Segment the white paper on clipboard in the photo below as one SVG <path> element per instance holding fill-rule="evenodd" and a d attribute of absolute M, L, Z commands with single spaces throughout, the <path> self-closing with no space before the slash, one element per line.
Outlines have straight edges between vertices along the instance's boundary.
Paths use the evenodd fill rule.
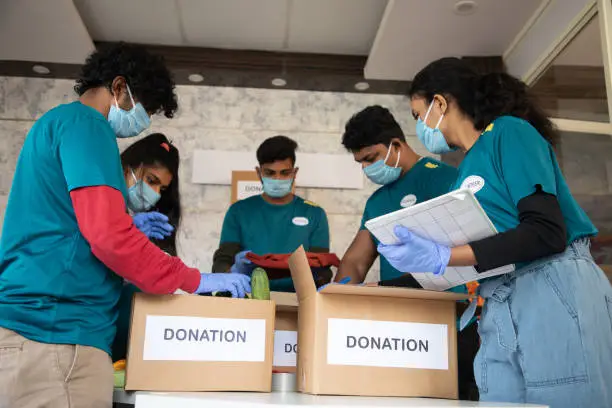
<path fill-rule="evenodd" d="M 385 244 L 397 243 L 397 239 L 393 232 L 395 225 L 403 225 L 418 235 L 444 245 L 451 247 L 459 246 L 497 234 L 497 230 L 484 211 L 470 189 L 460 189 L 425 202 L 384 215 L 365 222 L 366 228 L 381 242 Z M 437 276 L 431 273 L 417 273 L 411 274 L 424 289 L 441 291 L 470 282 L 514 271 L 514 265 L 508 265 L 480 273 L 473 267 L 448 267 L 443 275 Z"/>

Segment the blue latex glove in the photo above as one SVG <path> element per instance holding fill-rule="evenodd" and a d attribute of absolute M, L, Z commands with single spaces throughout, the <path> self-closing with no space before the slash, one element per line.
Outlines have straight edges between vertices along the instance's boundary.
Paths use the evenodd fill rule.
<path fill-rule="evenodd" d="M 233 298 L 244 298 L 246 293 L 251 293 L 250 277 L 245 275 L 232 273 L 201 273 L 201 281 L 195 293 L 197 294 L 219 292 L 231 292 Z"/>
<path fill-rule="evenodd" d="M 401 272 L 407 273 L 430 272 L 436 275 L 442 275 L 449 263 L 451 252 L 450 248 L 420 237 L 405 227 L 397 225 L 394 229 L 394 233 L 400 242 L 398 244 L 386 245 L 382 243 L 378 245 L 378 252 L 387 259 L 392 266 Z"/>
<path fill-rule="evenodd" d="M 252 262 L 246 259 L 246 255 L 252 251 L 248 250 L 240 252 L 235 256 L 235 261 L 230 270 L 231 273 L 236 273 L 246 275 L 251 275 L 251 274 L 255 267 Z"/>
<path fill-rule="evenodd" d="M 322 286 L 317 289 L 317 292 L 321 291 L 324 288 L 330 285 L 343 284 L 347 284 L 350 282 L 351 278 L 347 276 L 347 277 L 344 278 L 337 282 L 331 282 Z"/>
<path fill-rule="evenodd" d="M 174 230 L 174 227 L 168 223 L 168 217 L 158 212 L 153 211 L 151 212 L 144 212 L 135 214 L 132 218 L 135 226 L 149 238 L 152 238 L 162 240 L 171 235 Z"/>

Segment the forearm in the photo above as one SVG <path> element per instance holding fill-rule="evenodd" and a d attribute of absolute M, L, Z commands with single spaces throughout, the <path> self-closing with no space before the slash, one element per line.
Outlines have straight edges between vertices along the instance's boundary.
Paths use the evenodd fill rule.
<path fill-rule="evenodd" d="M 518 203 L 519 217 L 520 224 L 515 228 L 494 236 L 459 247 L 452 249 L 449 265 L 456 266 L 478 265 L 481 272 L 510 264 L 528 262 L 561 252 L 566 248 L 566 227 L 561 209 L 555 196 L 540 191 L 532 195 L 524 198 Z"/>
<path fill-rule="evenodd" d="M 131 218 L 125 211 L 125 205 L 123 197 L 119 191 L 107 186 L 98 186 L 78 189 L 71 191 L 71 197 L 80 231 L 89 244 L 94 255 L 111 270 L 137 286 L 145 292 L 163 294 L 172 293 L 178 289 L 193 293 L 199 285 L 200 273 L 195 269 L 187 267 L 179 258 L 168 256 L 147 239 L 134 225 Z"/>
<path fill-rule="evenodd" d="M 350 283 L 362 283 L 366 277 L 369 267 L 361 263 L 354 259 L 347 259 L 346 254 L 345 257 L 342 259 L 335 277 L 334 278 L 334 282 L 337 282 L 347 277 L 351 278 L 350 279 Z"/>
<path fill-rule="evenodd" d="M 235 256 L 240 252 L 241 248 L 240 243 L 222 243 L 219 247 L 215 252 L 213 256 L 213 262 L 212 271 L 216 273 L 221 273 L 228 272 L 234 263 Z"/>

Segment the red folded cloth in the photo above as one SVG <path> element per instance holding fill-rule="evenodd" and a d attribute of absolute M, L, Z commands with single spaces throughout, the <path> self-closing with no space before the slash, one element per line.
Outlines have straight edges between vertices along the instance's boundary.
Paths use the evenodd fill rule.
<path fill-rule="evenodd" d="M 291 254 L 275 254 L 257 255 L 249 252 L 245 257 L 254 264 L 263 268 L 278 269 L 288 269 L 289 265 L 288 261 Z M 310 267 L 326 267 L 333 266 L 338 267 L 340 263 L 339 258 L 333 253 L 315 253 L 307 252 L 306 254 Z"/>

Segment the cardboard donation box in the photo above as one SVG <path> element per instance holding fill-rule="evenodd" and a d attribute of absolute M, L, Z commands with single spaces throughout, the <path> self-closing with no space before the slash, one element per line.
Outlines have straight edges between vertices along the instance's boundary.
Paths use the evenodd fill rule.
<path fill-rule="evenodd" d="M 458 399 L 458 392 L 455 300 L 466 299 L 468 295 L 400 288 L 347 285 L 329 285 L 317 292 L 303 248 L 299 248 L 291 257 L 289 263 L 299 303 L 297 380 L 299 391 L 311 394 L 379 396 L 411 396 Z"/>
<path fill-rule="evenodd" d="M 274 345 L 273 372 L 282 373 L 296 373 L 297 357 L 298 325 L 298 305 L 296 293 L 271 292 L 271 300 L 275 302 L 276 306 L 276 312 L 274 334 Z"/>
<path fill-rule="evenodd" d="M 139 293 L 134 296 L 127 359 L 125 390 L 166 391 L 251 391 L 270 392 L 271 382 L 275 309 L 274 302 L 269 301 L 190 295 L 171 295 L 159 296 Z"/>

